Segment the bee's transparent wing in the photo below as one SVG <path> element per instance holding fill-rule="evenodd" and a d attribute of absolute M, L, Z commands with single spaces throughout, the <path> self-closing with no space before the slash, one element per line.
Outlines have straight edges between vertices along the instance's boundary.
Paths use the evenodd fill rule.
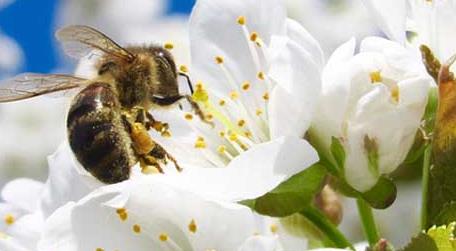
<path fill-rule="evenodd" d="M 16 76 L 10 79 L 0 81 L 0 103 L 25 99 L 41 95 L 59 92 L 64 95 L 68 90 L 85 86 L 90 82 L 85 79 L 68 75 L 50 74 L 43 74 L 25 73 Z"/>
<path fill-rule="evenodd" d="M 95 50 L 124 59 L 131 62 L 134 58 L 133 54 L 132 54 L 120 46 L 108 37 L 95 29 L 88 26 L 78 25 L 71 25 L 73 26 L 68 26 L 61 29 L 56 32 L 56 37 L 62 44 L 65 51 L 70 57 L 81 58 L 94 53 Z"/>

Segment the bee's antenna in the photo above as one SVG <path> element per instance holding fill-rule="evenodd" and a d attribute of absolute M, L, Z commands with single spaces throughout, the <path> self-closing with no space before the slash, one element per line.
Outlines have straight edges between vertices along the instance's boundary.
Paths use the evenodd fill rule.
<path fill-rule="evenodd" d="M 187 80 L 188 85 L 192 95 L 193 95 L 194 92 L 192 84 L 189 76 L 186 74 L 182 72 L 177 73 L 181 76 L 185 77 Z"/>

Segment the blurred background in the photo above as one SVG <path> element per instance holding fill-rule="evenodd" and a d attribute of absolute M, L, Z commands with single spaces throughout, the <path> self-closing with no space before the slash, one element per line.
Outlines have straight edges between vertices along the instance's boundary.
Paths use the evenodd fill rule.
<path fill-rule="evenodd" d="M 195 1 L 191 0 L 42 0 L 38 1 L 22 0 L 0 0 L 0 80 L 21 72 L 58 73 L 75 73 L 76 64 L 63 54 L 54 38 L 54 33 L 57 28 L 70 24 L 87 24 L 101 30 L 122 45 L 131 44 L 174 42 L 175 48 L 173 52 L 178 64 L 189 64 L 188 45 L 187 20 Z M 60 98 L 39 97 L 30 100 L 0 105 L 0 185 L 11 179 L 24 176 L 44 181 L 47 175 L 46 155 L 52 154 L 65 137 L 65 117 L 69 100 Z M 354 36 L 359 39 L 368 35 L 381 35 L 366 11 L 360 0 L 283 0 L 287 4 L 289 16 L 302 23 L 317 39 L 321 44 L 327 57 L 339 45 Z M 397 203 L 387 210 L 377 212 L 382 233 L 398 246 L 402 246 L 418 228 L 418 214 L 420 189 L 417 177 L 412 175 L 401 182 Z M 360 241 L 362 237 L 354 202 L 347 198 L 345 214 L 341 227 L 353 241 Z"/>

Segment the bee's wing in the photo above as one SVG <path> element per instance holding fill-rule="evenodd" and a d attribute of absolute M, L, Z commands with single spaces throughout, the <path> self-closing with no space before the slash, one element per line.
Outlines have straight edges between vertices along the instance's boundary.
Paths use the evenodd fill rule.
<path fill-rule="evenodd" d="M 0 81 L 0 103 L 25 99 L 41 95 L 57 92 L 64 92 L 71 89 L 86 86 L 89 82 L 88 80 L 68 75 L 49 74 L 49 75 L 44 74 L 24 73 L 10 79 Z"/>
<path fill-rule="evenodd" d="M 132 61 L 134 58 L 133 54 L 132 54 L 120 46 L 108 37 L 95 29 L 88 26 L 78 25 L 71 25 L 73 26 L 68 26 L 61 29 L 56 32 L 56 37 L 62 44 L 65 51 L 68 55 L 79 59 L 93 53 L 94 50 L 98 50 L 107 54 L 122 58 L 128 61 Z"/>

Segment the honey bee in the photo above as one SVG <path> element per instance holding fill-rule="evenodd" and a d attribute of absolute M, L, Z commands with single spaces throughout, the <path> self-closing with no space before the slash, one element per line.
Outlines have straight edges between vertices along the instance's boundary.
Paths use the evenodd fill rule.
<path fill-rule="evenodd" d="M 153 129 L 164 135 L 169 134 L 167 124 L 154 119 L 149 110 L 172 105 L 185 98 L 200 118 L 204 118 L 202 111 L 189 95 L 180 95 L 178 88 L 178 75 L 186 77 L 191 93 L 194 93 L 188 76 L 177 71 L 173 57 L 169 51 L 158 45 L 121 47 L 107 36 L 93 28 L 86 26 L 75 25 L 62 28 L 56 32 L 56 38 L 62 43 L 64 50 L 69 56 L 80 58 L 92 55 L 96 52 L 102 52 L 96 62 L 97 76 L 90 80 L 69 75 L 24 73 L 0 83 L 0 103 L 25 99 L 49 93 L 62 92 L 77 88 L 81 89 L 73 99 L 67 117 L 67 131 L 69 144 L 76 158 L 83 167 L 99 180 L 105 183 L 117 183 L 129 178 L 131 167 L 139 162 L 142 168 L 155 167 L 159 172 L 163 172 L 162 166 L 172 160 L 177 170 L 181 170 L 175 159 L 161 146 L 149 137 L 148 130 Z"/>

